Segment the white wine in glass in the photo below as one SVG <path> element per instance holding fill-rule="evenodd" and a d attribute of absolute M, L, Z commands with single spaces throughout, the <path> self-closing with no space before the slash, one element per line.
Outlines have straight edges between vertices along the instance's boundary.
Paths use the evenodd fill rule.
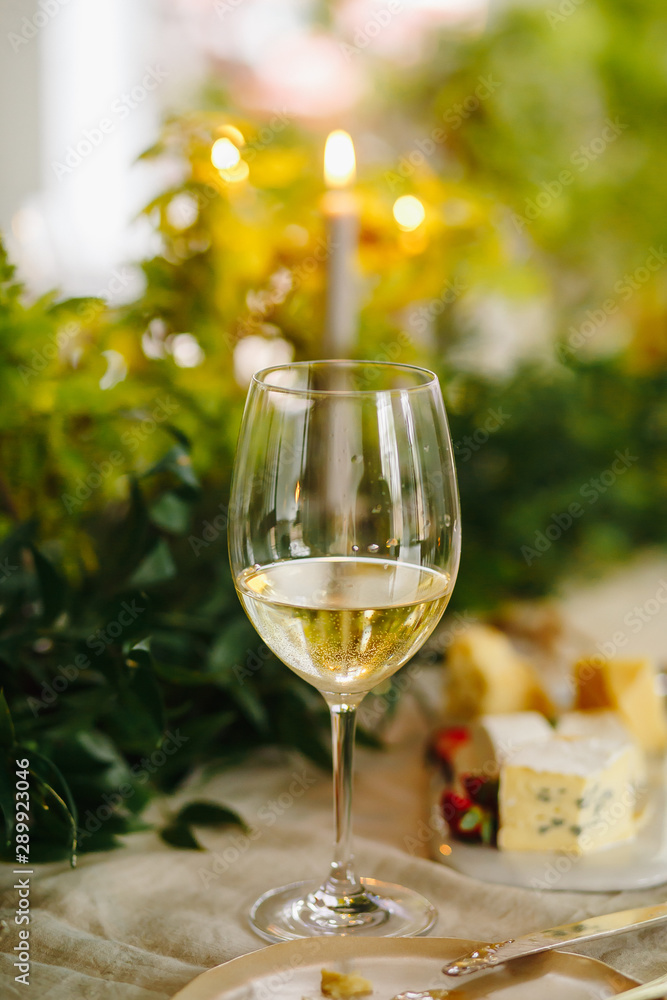
<path fill-rule="evenodd" d="M 267 940 L 283 940 L 322 934 L 414 935 L 428 933 L 436 919 L 433 906 L 412 889 L 356 876 L 351 849 L 351 783 L 356 709 L 367 692 L 397 671 L 428 638 L 448 603 L 457 573 L 460 548 L 458 497 L 450 437 L 439 384 L 432 372 L 401 365 L 341 361 L 293 364 L 257 372 L 250 387 L 236 456 L 229 524 L 230 557 L 239 599 L 261 638 L 286 665 L 322 693 L 331 711 L 333 744 L 335 848 L 329 875 L 323 882 L 304 882 L 268 891 L 252 906 L 251 924 Z"/>

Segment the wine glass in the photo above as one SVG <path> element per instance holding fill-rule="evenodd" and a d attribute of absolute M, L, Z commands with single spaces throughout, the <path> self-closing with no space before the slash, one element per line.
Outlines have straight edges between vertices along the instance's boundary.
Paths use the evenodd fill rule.
<path fill-rule="evenodd" d="M 434 373 L 405 365 L 343 361 L 321 361 L 268 368 L 253 375 L 245 407 L 235 462 L 228 529 L 231 565 L 240 602 L 265 644 L 293 671 L 321 692 L 332 714 L 335 847 L 329 875 L 323 881 L 301 882 L 265 892 L 251 909 L 251 925 L 265 940 L 276 941 L 326 934 L 409 936 L 429 933 L 437 915 L 431 903 L 413 890 L 355 874 L 351 839 L 351 791 L 356 710 L 366 694 L 400 668 L 431 634 L 449 601 L 457 572 L 460 548 L 458 496 L 451 442 L 440 386 Z"/>

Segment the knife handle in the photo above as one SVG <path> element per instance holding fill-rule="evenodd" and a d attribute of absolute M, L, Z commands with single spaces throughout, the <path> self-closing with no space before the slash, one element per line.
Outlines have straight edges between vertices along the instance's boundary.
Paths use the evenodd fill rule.
<path fill-rule="evenodd" d="M 502 942 L 487 944 L 443 967 L 442 971 L 445 975 L 454 976 L 460 976 L 470 974 L 491 967 L 504 961 L 502 949 L 515 942 L 512 938 Z"/>

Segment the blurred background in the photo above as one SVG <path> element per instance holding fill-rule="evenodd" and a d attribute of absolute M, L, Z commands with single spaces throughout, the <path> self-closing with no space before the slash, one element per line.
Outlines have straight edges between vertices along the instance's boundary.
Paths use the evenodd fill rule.
<path fill-rule="evenodd" d="M 666 9 L 656 0 L 342 0 L 338 3 L 309 0 L 6 0 L 0 12 L 0 124 L 4 139 L 0 175 L 0 222 L 5 248 L 0 266 L 0 532 L 0 665 L 6 746 L 15 739 L 43 754 L 44 852 L 70 850 L 77 815 L 119 781 L 170 726 L 180 725 L 190 742 L 156 774 L 152 791 L 172 788 L 198 764 L 231 763 L 258 745 L 280 743 L 325 762 L 325 719 L 316 695 L 264 652 L 236 600 L 227 563 L 225 532 L 230 469 L 248 379 L 259 366 L 325 354 L 326 279 L 332 250 L 322 162 L 325 140 L 332 129 L 347 129 L 355 143 L 354 224 L 358 241 L 349 279 L 355 333 L 344 346 L 348 356 L 431 366 L 441 377 L 457 452 L 465 551 L 450 613 L 463 621 L 485 615 L 548 645 L 566 620 L 592 650 L 661 653 L 667 601 L 667 247 L 665 114 L 667 110 Z M 84 847 L 112 847 L 152 794 L 144 785 Z"/>

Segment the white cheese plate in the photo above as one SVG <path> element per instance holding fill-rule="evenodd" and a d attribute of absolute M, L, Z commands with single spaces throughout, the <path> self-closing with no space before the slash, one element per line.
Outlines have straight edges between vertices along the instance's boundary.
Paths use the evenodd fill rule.
<path fill-rule="evenodd" d="M 348 936 L 338 938 L 328 936 L 276 944 L 225 963 L 202 974 L 174 996 L 174 1000 L 324 1000 L 319 986 L 322 967 L 342 973 L 356 972 L 370 980 L 373 990 L 370 1000 L 388 1000 L 404 990 L 444 989 L 448 985 L 441 971 L 442 965 L 468 952 L 480 942 L 447 938 L 375 938 Z M 452 983 L 451 999 L 528 1000 L 604 1000 L 634 986 L 637 982 L 594 959 L 553 951 L 517 960 L 469 980 Z"/>
<path fill-rule="evenodd" d="M 438 802 L 433 804 L 431 826 L 434 832 L 432 851 L 434 858 L 462 873 L 483 881 L 539 890 L 601 892 L 648 888 L 667 883 L 667 794 L 664 765 L 659 765 L 651 776 L 646 805 L 636 836 L 630 840 L 581 855 L 568 852 L 544 851 L 502 851 L 495 847 L 462 842 L 451 836 L 447 823 L 442 817 Z"/>

